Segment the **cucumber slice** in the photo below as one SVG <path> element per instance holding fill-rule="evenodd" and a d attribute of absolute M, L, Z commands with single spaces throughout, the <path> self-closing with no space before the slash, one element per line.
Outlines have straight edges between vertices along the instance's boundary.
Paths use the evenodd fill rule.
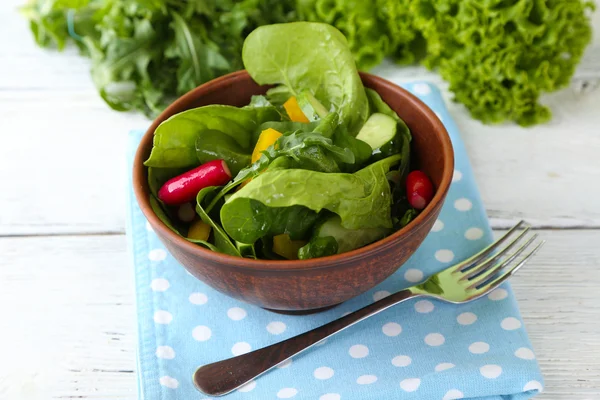
<path fill-rule="evenodd" d="M 391 229 L 383 228 L 346 229 L 341 224 L 341 218 L 336 214 L 327 219 L 320 225 L 316 227 L 313 237 L 332 237 L 336 240 L 338 247 L 337 252 L 338 254 L 353 250 L 362 247 L 386 236 Z"/>
<path fill-rule="evenodd" d="M 369 118 L 359 132 L 356 138 L 368 143 L 374 151 L 384 146 L 389 142 L 394 140 L 397 132 L 397 121 L 390 116 L 380 113 L 374 113 Z"/>
<path fill-rule="evenodd" d="M 324 118 L 328 113 L 327 109 L 308 91 L 304 91 L 297 96 L 297 100 L 298 104 L 302 111 L 309 120 L 310 121 L 315 121 L 321 118 Z"/>

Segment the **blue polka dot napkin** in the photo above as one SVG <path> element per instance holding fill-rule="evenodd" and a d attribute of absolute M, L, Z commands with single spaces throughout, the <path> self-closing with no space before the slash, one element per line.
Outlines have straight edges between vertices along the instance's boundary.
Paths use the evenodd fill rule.
<path fill-rule="evenodd" d="M 505 285 L 479 301 L 460 306 L 424 299 L 406 302 L 352 327 L 230 394 L 227 399 L 365 400 L 410 399 L 524 399 L 532 397 L 542 389 L 542 378 L 510 287 Z M 329 311 L 309 316 L 289 316 L 276 314 L 225 296 L 189 275 L 165 249 L 143 217 L 130 190 L 128 227 L 127 231 L 135 268 L 139 336 L 138 369 L 140 399 L 148 400 L 205 399 L 193 386 L 191 376 L 198 366 L 257 349 L 316 327 L 416 282 L 474 253 L 492 241 L 492 235 L 459 131 L 448 113 L 437 88 L 427 82 L 415 82 L 404 86 L 418 96 L 436 112 L 449 131 L 455 149 L 456 167 L 452 185 L 440 216 L 426 240 L 410 260 L 392 276 L 372 290 Z M 128 157 L 130 162 L 143 132 L 137 131 L 130 134 Z"/>

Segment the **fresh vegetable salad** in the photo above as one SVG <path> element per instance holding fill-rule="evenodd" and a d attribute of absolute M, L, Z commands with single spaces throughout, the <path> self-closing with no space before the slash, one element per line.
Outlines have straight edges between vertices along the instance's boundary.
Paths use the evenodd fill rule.
<path fill-rule="evenodd" d="M 245 40 L 242 55 L 246 70 L 258 84 L 276 85 L 263 96 L 253 96 L 249 104 L 243 107 L 208 105 L 179 113 L 160 124 L 155 132 L 152 151 L 146 162 L 152 207 L 160 219 L 175 232 L 190 241 L 211 250 L 236 256 L 263 259 L 306 259 L 342 253 L 359 248 L 382 238 L 408 224 L 431 200 L 435 189 L 426 174 L 420 171 L 410 171 L 410 150 L 411 134 L 409 128 L 375 91 L 363 86 L 345 37 L 335 27 L 320 23 L 297 22 L 264 26 L 253 31 Z"/>

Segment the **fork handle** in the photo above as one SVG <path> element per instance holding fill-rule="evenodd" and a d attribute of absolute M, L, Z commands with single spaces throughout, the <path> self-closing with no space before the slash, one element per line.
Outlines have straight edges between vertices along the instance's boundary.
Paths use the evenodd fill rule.
<path fill-rule="evenodd" d="M 266 347 L 238 356 L 202 366 L 194 372 L 193 381 L 199 391 L 211 396 L 223 396 L 271 369 L 286 360 L 298 354 L 325 339 L 357 323 L 388 308 L 415 296 L 416 295 L 408 289 L 397 292 L 356 311 L 314 329 Z"/>

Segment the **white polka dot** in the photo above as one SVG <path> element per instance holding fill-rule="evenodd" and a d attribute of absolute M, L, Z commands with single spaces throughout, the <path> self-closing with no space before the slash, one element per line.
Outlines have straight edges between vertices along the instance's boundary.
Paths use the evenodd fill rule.
<path fill-rule="evenodd" d="M 457 322 L 462 325 L 470 325 L 477 321 L 477 317 L 474 313 L 470 312 L 464 312 L 466 313 L 461 313 L 457 318 Z"/>
<path fill-rule="evenodd" d="M 427 95 L 431 93 L 431 89 L 429 85 L 425 83 L 415 83 L 413 86 L 413 90 L 415 94 L 422 95 Z"/>
<path fill-rule="evenodd" d="M 476 227 L 472 227 L 467 230 L 464 235 L 466 239 L 471 240 L 477 240 L 483 237 L 483 233 L 484 234 L 482 229 Z"/>
<path fill-rule="evenodd" d="M 243 319 L 247 316 L 247 312 L 242 308 L 238 307 L 233 307 L 229 309 L 228 308 L 227 315 L 230 319 L 234 321 L 238 321 Z"/>
<path fill-rule="evenodd" d="M 212 335 L 212 332 L 210 328 L 206 326 L 198 326 L 193 329 L 192 334 L 193 338 L 198 341 L 206 341 L 210 339 Z"/>
<path fill-rule="evenodd" d="M 163 376 L 159 378 L 160 385 L 171 389 L 175 389 L 179 387 L 179 383 L 176 379 L 169 376 Z"/>
<path fill-rule="evenodd" d="M 268 324 L 266 328 L 268 332 L 274 335 L 278 335 L 282 333 L 286 330 L 286 324 L 282 322 L 278 321 L 273 321 Z"/>
<path fill-rule="evenodd" d="M 256 386 L 257 385 L 256 381 L 252 381 L 254 380 L 248 382 L 239 388 L 238 387 L 237 391 L 242 392 L 249 392 L 253 390 Z"/>
<path fill-rule="evenodd" d="M 295 388 L 283 388 L 277 393 L 277 397 L 280 398 L 285 399 L 294 397 L 298 392 Z"/>
<path fill-rule="evenodd" d="M 167 290 L 170 286 L 170 285 L 169 281 L 163 278 L 158 278 L 151 281 L 151 288 L 153 291 L 162 292 Z"/>
<path fill-rule="evenodd" d="M 491 292 L 488 296 L 489 299 L 495 301 L 503 300 L 504 299 L 508 296 L 508 292 L 504 289 L 502 288 L 498 288 Z"/>
<path fill-rule="evenodd" d="M 501 327 L 505 330 L 515 330 L 520 328 L 521 326 L 521 322 L 517 319 L 513 317 L 509 317 L 504 319 L 503 319 L 501 323 Z"/>
<path fill-rule="evenodd" d="M 416 391 L 419 387 L 421 382 L 420 379 L 416 378 L 409 378 L 400 382 L 400 386 L 404 391 L 408 392 L 412 392 Z"/>
<path fill-rule="evenodd" d="M 378 378 L 374 375 L 363 375 L 359 377 L 358 376 L 356 383 L 362 385 L 366 385 L 371 384 L 376 382 Z"/>
<path fill-rule="evenodd" d="M 350 347 L 349 352 L 350 356 L 354 358 L 362 358 L 366 357 L 369 353 L 369 350 L 367 346 L 358 344 L 359 345 L 354 345 Z"/>
<path fill-rule="evenodd" d="M 471 201 L 465 198 L 460 198 L 454 202 L 454 207 L 459 211 L 468 211 L 472 208 L 472 204 Z"/>
<path fill-rule="evenodd" d="M 445 394 L 442 400 L 455 400 L 464 398 L 464 394 L 460 391 L 456 389 L 451 389 Z"/>
<path fill-rule="evenodd" d="M 420 313 L 429 313 L 433 311 L 434 309 L 434 304 L 431 302 L 427 300 L 422 300 L 417 302 L 416 302 L 414 306 L 416 311 Z"/>
<path fill-rule="evenodd" d="M 394 322 L 390 322 L 383 325 L 382 330 L 385 335 L 388 336 L 392 337 L 397 336 L 402 332 L 402 328 L 400 324 Z"/>
<path fill-rule="evenodd" d="M 439 333 L 431 333 L 426 336 L 424 340 L 427 345 L 432 346 L 440 346 L 445 343 L 445 339 L 443 335 Z"/>
<path fill-rule="evenodd" d="M 334 376 L 334 371 L 332 368 L 328 367 L 320 367 L 316 369 L 315 369 L 313 373 L 313 374 L 316 379 L 323 380 L 329 379 Z"/>
<path fill-rule="evenodd" d="M 158 346 L 156 350 L 156 355 L 158 358 L 165 359 L 174 359 L 175 357 L 175 353 L 172 347 L 168 346 Z"/>
<path fill-rule="evenodd" d="M 339 394 L 335 393 L 328 393 L 319 397 L 319 400 L 341 400 L 341 396 Z"/>
<path fill-rule="evenodd" d="M 167 311 L 161 310 L 157 310 L 154 314 L 154 319 L 155 323 L 160 324 L 169 324 L 172 320 L 173 318 L 172 314 Z"/>
<path fill-rule="evenodd" d="M 455 365 L 451 363 L 441 363 L 437 365 L 436 364 L 435 371 L 437 372 L 441 372 L 455 367 Z"/>
<path fill-rule="evenodd" d="M 373 294 L 373 300 L 376 301 L 380 300 L 390 295 L 391 293 L 387 291 L 383 290 L 382 291 L 378 291 Z"/>
<path fill-rule="evenodd" d="M 523 391 L 539 390 L 538 391 L 538 392 L 542 392 L 543 391 L 543 387 L 541 383 L 535 380 L 531 381 L 530 381 L 524 386 Z"/>
<path fill-rule="evenodd" d="M 417 269 L 409 269 L 405 272 L 404 277 L 406 281 L 414 283 L 419 282 L 423 280 L 423 272 Z"/>
<path fill-rule="evenodd" d="M 443 119 L 440 113 L 436 112 L 435 113 L 435 114 L 442 123 L 443 121 Z"/>
<path fill-rule="evenodd" d="M 454 254 L 451 250 L 447 249 L 440 249 L 435 252 L 435 257 L 438 261 L 443 263 L 447 263 L 451 262 L 454 258 Z"/>
<path fill-rule="evenodd" d="M 202 293 L 192 293 L 189 297 L 189 301 L 193 304 L 198 305 L 202 305 L 206 303 L 207 303 L 208 299 L 206 295 Z"/>
<path fill-rule="evenodd" d="M 167 255 L 166 251 L 163 249 L 154 249 L 149 252 L 148 256 L 149 260 L 154 261 L 161 261 L 165 259 Z"/>
<path fill-rule="evenodd" d="M 514 353 L 516 357 L 527 360 L 531 360 L 535 359 L 535 356 L 532 350 L 523 347 L 518 349 Z"/>
<path fill-rule="evenodd" d="M 462 180 L 463 175 L 462 172 L 458 170 L 454 170 L 452 180 L 452 182 L 456 182 Z"/>
<path fill-rule="evenodd" d="M 292 360 L 291 358 L 289 359 L 284 361 L 277 365 L 276 368 L 280 368 L 281 369 L 283 368 L 287 368 L 292 365 Z"/>
<path fill-rule="evenodd" d="M 394 366 L 399 367 L 405 367 L 411 364 L 412 361 L 410 357 L 405 355 L 401 355 L 394 357 L 391 362 Z"/>
<path fill-rule="evenodd" d="M 148 221 L 147 220 L 145 226 L 147 231 L 150 232 L 154 232 L 153 228 L 152 227 Z"/>
<path fill-rule="evenodd" d="M 239 343 L 235 343 L 231 349 L 232 354 L 235 356 L 245 354 L 251 351 L 251 346 L 249 343 L 245 342 L 237 342 Z"/>
<path fill-rule="evenodd" d="M 483 377 L 490 379 L 494 379 L 500 376 L 502 372 L 502 368 L 500 366 L 491 364 L 489 365 L 485 365 L 480 368 L 480 372 Z"/>
<path fill-rule="evenodd" d="M 473 342 L 469 347 L 469 351 L 474 354 L 483 354 L 489 351 L 490 347 L 488 343 L 482 342 Z"/>
<path fill-rule="evenodd" d="M 437 219 L 433 225 L 433 226 L 431 230 L 433 232 L 437 232 L 441 231 L 444 227 L 444 222 L 438 219 Z"/>

